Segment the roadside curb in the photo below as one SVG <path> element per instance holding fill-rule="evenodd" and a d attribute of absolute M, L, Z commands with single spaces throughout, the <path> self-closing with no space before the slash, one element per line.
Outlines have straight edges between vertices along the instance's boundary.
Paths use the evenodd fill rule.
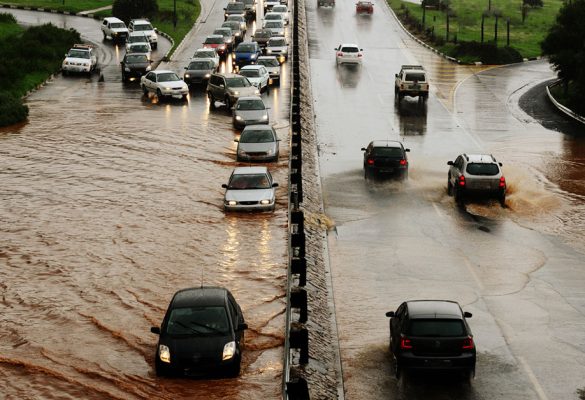
<path fill-rule="evenodd" d="M 566 115 L 579 122 L 585 125 L 585 117 L 579 115 L 567 107 L 558 102 L 551 93 L 550 88 L 557 86 L 561 83 L 560 78 L 551 84 L 546 86 L 547 95 L 552 104 L 561 112 Z"/>

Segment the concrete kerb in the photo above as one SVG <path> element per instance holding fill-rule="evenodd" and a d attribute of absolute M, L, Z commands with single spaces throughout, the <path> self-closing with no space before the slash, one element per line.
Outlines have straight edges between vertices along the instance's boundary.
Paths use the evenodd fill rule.
<path fill-rule="evenodd" d="M 573 111 L 567 107 L 558 102 L 551 93 L 550 88 L 557 86 L 561 83 L 560 79 L 549 85 L 547 85 L 546 88 L 547 95 L 552 104 L 561 112 L 566 115 L 579 122 L 585 125 L 585 118 L 577 114 Z"/>

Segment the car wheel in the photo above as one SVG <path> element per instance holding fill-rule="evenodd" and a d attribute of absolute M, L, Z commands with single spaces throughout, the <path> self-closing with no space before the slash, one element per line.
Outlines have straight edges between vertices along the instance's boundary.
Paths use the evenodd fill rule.
<path fill-rule="evenodd" d="M 468 383 L 471 384 L 471 383 L 474 379 L 475 375 L 475 368 L 473 367 L 463 372 L 463 380 Z"/>
<path fill-rule="evenodd" d="M 224 102 L 226 106 L 226 108 L 228 109 L 228 113 L 231 109 L 231 102 L 229 96 L 226 96 Z"/>
<path fill-rule="evenodd" d="M 234 378 L 239 376 L 241 371 L 241 360 L 238 358 L 234 364 L 228 368 L 227 373 L 228 376 L 230 377 L 234 377 Z"/>
<path fill-rule="evenodd" d="M 106 35 L 105 31 L 102 31 L 104 41 L 105 40 L 107 39 L 107 35 Z"/>
<path fill-rule="evenodd" d="M 397 359 L 395 359 L 394 362 L 394 373 L 397 380 L 399 380 L 403 373 L 403 369 Z"/>
<path fill-rule="evenodd" d="M 450 196 L 454 195 L 453 194 L 453 186 L 450 181 L 450 178 L 448 178 L 447 187 L 447 194 Z"/>
<path fill-rule="evenodd" d="M 67 76 L 68 72 L 69 71 L 63 70 L 62 69 L 62 74 L 63 76 Z"/>
<path fill-rule="evenodd" d="M 499 202 L 501 206 L 501 207 L 505 208 L 506 206 L 505 199 L 506 201 L 506 195 L 507 194 L 503 193 L 499 196 Z"/>
<path fill-rule="evenodd" d="M 210 104 L 210 109 L 212 110 L 216 110 L 215 101 L 211 93 L 208 93 L 208 97 Z"/>
<path fill-rule="evenodd" d="M 455 202 L 459 205 L 463 205 L 463 195 L 461 191 L 461 189 L 455 189 L 454 187 L 454 192 L 453 190 Z"/>
<path fill-rule="evenodd" d="M 148 90 L 145 85 L 142 85 L 142 90 L 144 95 L 148 96 L 149 91 Z"/>
<path fill-rule="evenodd" d="M 164 100 L 163 99 L 163 96 L 161 90 L 159 89 L 157 89 L 156 93 L 159 100 L 160 101 Z"/>

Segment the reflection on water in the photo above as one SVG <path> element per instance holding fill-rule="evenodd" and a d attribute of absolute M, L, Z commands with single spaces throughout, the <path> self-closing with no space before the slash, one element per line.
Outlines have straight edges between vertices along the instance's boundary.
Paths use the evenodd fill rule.
<path fill-rule="evenodd" d="M 337 79 L 340 84 L 342 88 L 356 88 L 360 80 L 362 72 L 362 65 L 345 64 L 341 64 L 343 65 L 338 65 L 336 71 L 337 75 Z"/>
<path fill-rule="evenodd" d="M 395 108 L 395 114 L 396 118 L 399 122 L 400 132 L 401 136 L 410 136 L 423 135 L 426 133 L 427 123 L 427 102 L 420 101 L 406 97 L 400 101 L 396 100 L 394 104 Z"/>

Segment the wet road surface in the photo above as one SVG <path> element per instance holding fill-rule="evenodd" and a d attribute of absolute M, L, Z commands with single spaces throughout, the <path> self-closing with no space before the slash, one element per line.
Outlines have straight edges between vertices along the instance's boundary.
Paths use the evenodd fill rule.
<path fill-rule="evenodd" d="M 0 397 L 11 399 L 31 398 L 94 399 L 174 398 L 239 399 L 279 397 L 281 385 L 286 272 L 288 117 L 289 89 L 285 66 L 282 85 L 263 95 L 281 141 L 280 162 L 267 164 L 279 185 L 276 212 L 259 215 L 229 215 L 222 211 L 223 191 L 221 184 L 226 182 L 234 166 L 236 132 L 231 125 L 231 118 L 223 107 L 211 113 L 202 89 L 193 91 L 188 102 L 164 102 L 143 95 L 137 83 L 122 85 L 119 64 L 125 50 L 103 41 L 98 20 L 11 10 L 20 21 L 35 24 L 51 21 L 60 27 L 75 27 L 84 38 L 100 45 L 99 56 L 103 77 L 58 77 L 26 100 L 30 110 L 29 123 L 0 131 L 0 267 L 2 271 L 0 317 Z M 228 287 L 241 305 L 248 324 L 240 378 L 227 380 L 158 379 L 154 376 L 153 363 L 157 336 L 150 333 L 150 326 L 159 325 L 173 293 L 179 289 L 204 284 Z M 200 47 L 206 35 L 224 22 L 219 1 L 212 10 L 204 8 L 205 20 L 174 55 L 175 63 L 163 64 L 181 74 L 194 49 Z M 162 38 L 153 58 L 161 59 L 171 44 Z"/>
<path fill-rule="evenodd" d="M 335 226 L 329 233 L 329 251 L 346 399 L 570 399 L 585 385 L 585 232 L 582 228 L 584 203 L 582 190 L 584 165 L 583 139 L 544 128 L 515 103 L 532 85 L 554 76 L 544 61 L 503 68 L 470 67 L 451 64 L 420 46 L 403 33 L 384 3 L 376 2 L 373 16 L 356 16 L 354 2 L 337 2 L 335 8 L 318 8 L 314 2 L 307 5 L 311 69 L 325 210 Z M 384 312 L 396 309 L 403 300 L 422 299 L 454 299 L 474 315 L 469 321 L 478 349 L 477 375 L 471 385 L 457 378 L 438 374 L 410 374 L 396 381 L 388 347 L 389 327 Z M 463 152 L 488 152 L 503 162 L 509 188 L 507 208 L 488 202 L 456 207 L 452 198 L 446 195 L 447 162 Z M 411 149 L 409 182 L 364 182 L 361 149 L 374 139 L 400 140 Z M 423 64 L 431 76 L 431 96 L 426 106 L 408 98 L 396 105 L 393 94 L 394 76 L 402 64 Z M 341 43 L 356 43 L 365 50 L 362 67 L 335 67 L 334 48 Z M 568 179 L 559 179 L 569 171 L 573 171 Z"/>

